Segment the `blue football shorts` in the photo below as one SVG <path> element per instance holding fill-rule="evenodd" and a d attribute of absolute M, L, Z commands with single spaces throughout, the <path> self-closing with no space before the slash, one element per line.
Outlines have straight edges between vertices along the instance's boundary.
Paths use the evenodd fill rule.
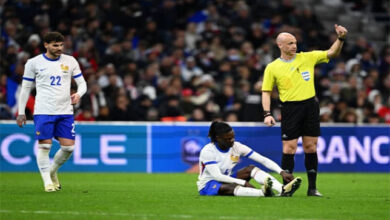
<path fill-rule="evenodd" d="M 212 196 L 218 195 L 219 188 L 221 187 L 222 183 L 214 180 L 210 180 L 212 181 L 208 181 L 203 189 L 199 191 L 200 196 L 201 195 Z"/>
<path fill-rule="evenodd" d="M 222 183 L 215 180 L 212 180 L 207 182 L 204 188 L 199 191 L 199 194 L 205 196 L 214 196 L 218 195 L 219 188 L 221 187 Z M 232 177 L 237 178 L 237 173 L 232 173 L 234 174 L 230 175 Z"/>
<path fill-rule="evenodd" d="M 35 136 L 36 140 L 42 140 L 56 138 L 65 138 L 75 140 L 75 128 L 74 119 L 73 115 L 34 115 L 35 132 Z"/>

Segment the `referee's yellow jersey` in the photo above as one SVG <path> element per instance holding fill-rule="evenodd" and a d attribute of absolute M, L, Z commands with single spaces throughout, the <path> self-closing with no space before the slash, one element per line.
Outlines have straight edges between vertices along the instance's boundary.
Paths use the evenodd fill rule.
<path fill-rule="evenodd" d="M 315 97 L 314 78 L 314 65 L 321 63 L 328 62 L 327 51 L 313 51 L 309 52 L 305 52 L 297 53 L 295 59 L 287 61 L 279 58 L 268 64 L 265 70 L 262 87 L 262 91 L 271 91 L 276 83 L 279 93 L 279 97 L 282 102 L 289 101 L 300 101 Z"/>

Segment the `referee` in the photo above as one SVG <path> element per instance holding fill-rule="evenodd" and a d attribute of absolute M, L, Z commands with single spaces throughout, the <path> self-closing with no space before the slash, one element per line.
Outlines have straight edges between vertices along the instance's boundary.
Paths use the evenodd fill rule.
<path fill-rule="evenodd" d="M 282 161 L 281 166 L 286 171 L 292 173 L 294 169 L 294 158 L 297 148 L 298 137 L 302 136 L 303 146 L 305 154 L 305 165 L 308 177 L 309 185 L 307 193 L 308 196 L 323 196 L 316 188 L 316 182 L 318 162 L 316 146 L 320 133 L 319 104 L 315 97 L 314 78 L 314 65 L 321 63 L 328 62 L 330 58 L 337 57 L 341 51 L 347 32 L 345 27 L 335 24 L 335 28 L 338 38 L 327 51 L 316 51 L 296 53 L 297 47 L 297 40 L 292 34 L 284 32 L 277 36 L 276 41 L 281 53 L 280 57 L 268 64 L 265 70 L 262 88 L 262 103 L 264 111 L 264 123 L 268 126 L 272 126 L 276 123 L 272 115 L 270 107 L 272 90 L 275 83 L 278 89 L 281 106 L 281 126 L 283 149 Z"/>

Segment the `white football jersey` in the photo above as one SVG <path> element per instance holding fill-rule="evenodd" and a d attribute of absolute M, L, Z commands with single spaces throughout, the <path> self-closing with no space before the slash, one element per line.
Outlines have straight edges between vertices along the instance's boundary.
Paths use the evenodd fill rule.
<path fill-rule="evenodd" d="M 224 152 L 213 143 L 210 143 L 203 147 L 200 153 L 199 160 L 199 164 L 200 172 L 197 183 L 198 191 L 204 188 L 207 182 L 214 179 L 213 178 L 208 171 L 206 165 L 211 164 L 217 164 L 222 174 L 230 176 L 234 167 L 236 166 L 239 161 L 240 157 L 244 156 L 247 157 L 251 155 L 254 151 L 249 147 L 239 142 L 234 142 L 233 146 L 228 150 Z"/>
<path fill-rule="evenodd" d="M 22 80 L 35 81 L 36 92 L 34 111 L 34 115 L 66 115 L 73 114 L 73 106 L 71 105 L 70 90 L 72 77 L 75 78 L 81 77 L 82 75 L 79 65 L 75 58 L 71 56 L 63 54 L 58 59 L 51 59 L 45 56 L 45 54 L 42 54 L 30 59 L 26 62 L 23 78 Z"/>

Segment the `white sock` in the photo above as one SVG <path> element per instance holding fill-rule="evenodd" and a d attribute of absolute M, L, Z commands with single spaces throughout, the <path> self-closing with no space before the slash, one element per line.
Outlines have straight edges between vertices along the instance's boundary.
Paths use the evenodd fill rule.
<path fill-rule="evenodd" d="M 53 173 L 57 172 L 57 171 L 70 157 L 71 156 L 74 149 L 74 145 L 70 146 L 60 146 L 60 148 L 55 154 L 53 163 L 50 169 L 50 172 Z"/>
<path fill-rule="evenodd" d="M 36 157 L 38 167 L 43 180 L 45 186 L 49 184 L 52 184 L 52 181 L 50 177 L 50 163 L 49 154 L 51 146 L 51 144 L 38 144 L 38 149 Z"/>
<path fill-rule="evenodd" d="M 279 181 L 269 174 L 260 169 L 256 167 L 252 170 L 251 175 L 251 177 L 257 182 L 260 184 L 264 185 L 265 179 L 268 177 L 270 177 L 273 183 L 272 185 L 272 189 L 276 190 L 279 194 L 280 193 L 282 192 L 282 188 L 283 186 Z"/>
<path fill-rule="evenodd" d="M 252 188 L 240 186 L 237 186 L 234 190 L 234 195 L 237 196 L 248 196 L 259 197 L 263 197 L 264 195 L 263 191 L 259 189 Z"/>

